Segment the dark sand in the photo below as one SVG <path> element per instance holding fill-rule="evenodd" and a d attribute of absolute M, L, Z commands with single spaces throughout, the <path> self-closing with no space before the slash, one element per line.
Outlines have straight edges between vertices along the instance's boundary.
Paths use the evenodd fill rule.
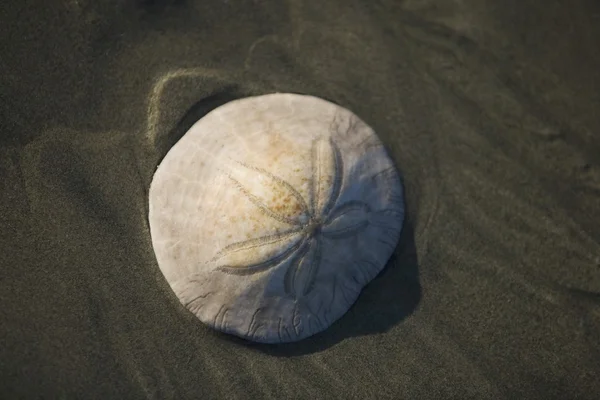
<path fill-rule="evenodd" d="M 6 0 L 0 8 L 0 398 L 142 399 L 600 399 L 600 3 L 594 0 L 530 1 L 516 0 L 256 1 Z M 160 274 L 150 243 L 147 219 L 147 192 L 153 171 L 170 146 L 203 114 L 229 99 L 277 91 L 306 93 L 330 99 L 354 111 L 377 130 L 404 175 L 408 215 L 401 244 L 386 270 L 367 287 L 351 311 L 324 333 L 296 344 L 276 346 L 250 345 L 211 331 L 182 308 Z"/>

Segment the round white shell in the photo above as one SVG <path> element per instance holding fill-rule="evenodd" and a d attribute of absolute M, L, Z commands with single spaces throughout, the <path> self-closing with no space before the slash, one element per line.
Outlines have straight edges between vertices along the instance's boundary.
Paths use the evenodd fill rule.
<path fill-rule="evenodd" d="M 255 341 L 271 343 L 296 341 L 324 330 L 345 313 L 357 298 L 362 288 L 378 274 L 391 255 L 399 239 L 404 213 L 402 189 L 397 170 L 374 131 L 349 110 L 315 97 L 292 94 L 270 94 L 233 101 L 214 110 L 197 122 L 167 154 L 154 175 L 149 194 L 149 220 L 153 245 L 160 269 L 182 304 L 202 321 L 215 329 Z"/>

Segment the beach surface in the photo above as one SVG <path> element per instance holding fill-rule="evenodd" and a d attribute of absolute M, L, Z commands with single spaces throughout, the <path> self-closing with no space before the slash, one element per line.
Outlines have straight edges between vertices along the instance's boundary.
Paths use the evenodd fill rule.
<path fill-rule="evenodd" d="M 144 399 L 598 399 L 600 394 L 600 3 L 591 0 L 531 1 L 453 0 L 207 1 L 29 0 L 0 4 L 0 385 L 0 398 Z M 203 115 L 229 100 L 274 92 L 292 92 L 319 96 L 350 109 L 376 130 L 402 174 L 406 201 L 406 219 L 400 244 L 383 272 L 366 287 L 352 309 L 325 332 L 291 345 L 257 345 L 217 333 L 200 322 L 178 302 L 161 273 L 152 250 L 148 221 L 148 189 L 156 167 L 174 143 Z"/>

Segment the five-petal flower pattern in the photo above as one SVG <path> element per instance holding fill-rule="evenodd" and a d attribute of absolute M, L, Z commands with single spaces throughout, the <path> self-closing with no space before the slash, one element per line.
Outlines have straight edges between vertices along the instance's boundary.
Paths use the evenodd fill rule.
<path fill-rule="evenodd" d="M 286 230 L 253 239 L 237 242 L 227 246 L 218 252 L 212 261 L 217 265 L 217 269 L 226 273 L 238 275 L 252 274 L 267 270 L 286 262 L 288 266 L 284 280 L 284 286 L 286 294 L 299 298 L 305 296 L 313 289 L 318 271 L 321 266 L 324 239 L 339 239 L 355 235 L 368 226 L 370 209 L 366 203 L 358 201 L 349 201 L 337 205 L 343 183 L 343 162 L 340 151 L 332 139 L 322 137 L 313 140 L 311 151 L 311 175 L 309 180 L 308 201 L 289 183 L 266 170 L 238 162 L 241 168 L 250 170 L 259 175 L 260 180 L 269 181 L 270 187 L 281 193 L 285 193 L 295 206 L 290 213 L 290 208 L 275 207 L 259 195 L 253 193 L 237 179 L 229 174 L 229 178 L 242 195 L 251 201 L 261 213 L 288 226 Z"/>

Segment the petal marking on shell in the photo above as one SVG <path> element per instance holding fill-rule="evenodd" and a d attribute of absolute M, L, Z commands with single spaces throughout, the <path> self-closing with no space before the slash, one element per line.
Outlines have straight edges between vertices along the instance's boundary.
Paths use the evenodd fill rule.
<path fill-rule="evenodd" d="M 306 215 L 310 212 L 309 208 L 301 194 L 291 185 L 283 179 L 263 169 L 237 161 L 235 162 L 243 167 L 263 175 L 279 185 L 279 190 L 292 196 L 298 203 L 301 209 L 299 213 Z M 289 218 L 274 211 L 268 206 L 262 202 L 259 198 L 248 191 L 239 181 L 228 174 L 228 176 L 247 197 L 264 212 L 271 217 L 291 225 L 297 225 L 300 223 L 294 218 Z"/>
<path fill-rule="evenodd" d="M 339 206 L 330 214 L 321 231 L 323 236 L 329 238 L 342 238 L 349 237 L 358 233 L 364 229 L 369 225 L 369 215 L 371 210 L 367 203 L 356 201 L 350 201 Z"/>
<path fill-rule="evenodd" d="M 235 275 L 248 275 L 267 270 L 281 263 L 299 248 L 304 242 L 304 237 L 300 234 L 303 229 L 300 228 L 278 234 L 266 236 L 260 238 L 234 243 L 226 247 L 218 253 L 216 257 L 210 261 L 215 262 L 234 253 L 245 251 L 252 255 L 252 250 L 262 246 L 275 244 L 288 239 L 292 239 L 297 236 L 291 243 L 289 247 L 278 254 L 270 256 L 265 259 L 259 258 L 255 260 L 250 259 L 247 264 L 237 266 L 225 264 L 219 265 L 216 269 L 223 272 Z"/>
<path fill-rule="evenodd" d="M 312 174 L 310 188 L 310 203 L 313 216 L 324 217 L 329 212 L 336 202 L 339 195 L 342 183 L 343 160 L 339 149 L 332 139 L 326 139 L 321 138 L 313 140 L 311 154 Z M 325 192 L 329 188 L 329 193 Z"/>
<path fill-rule="evenodd" d="M 319 266 L 321 258 L 321 244 L 318 235 L 305 242 L 301 249 L 297 252 L 292 261 L 290 266 L 286 272 L 284 284 L 286 293 L 291 294 L 298 298 L 302 297 L 308 294 L 313 288 L 316 276 Z"/>

